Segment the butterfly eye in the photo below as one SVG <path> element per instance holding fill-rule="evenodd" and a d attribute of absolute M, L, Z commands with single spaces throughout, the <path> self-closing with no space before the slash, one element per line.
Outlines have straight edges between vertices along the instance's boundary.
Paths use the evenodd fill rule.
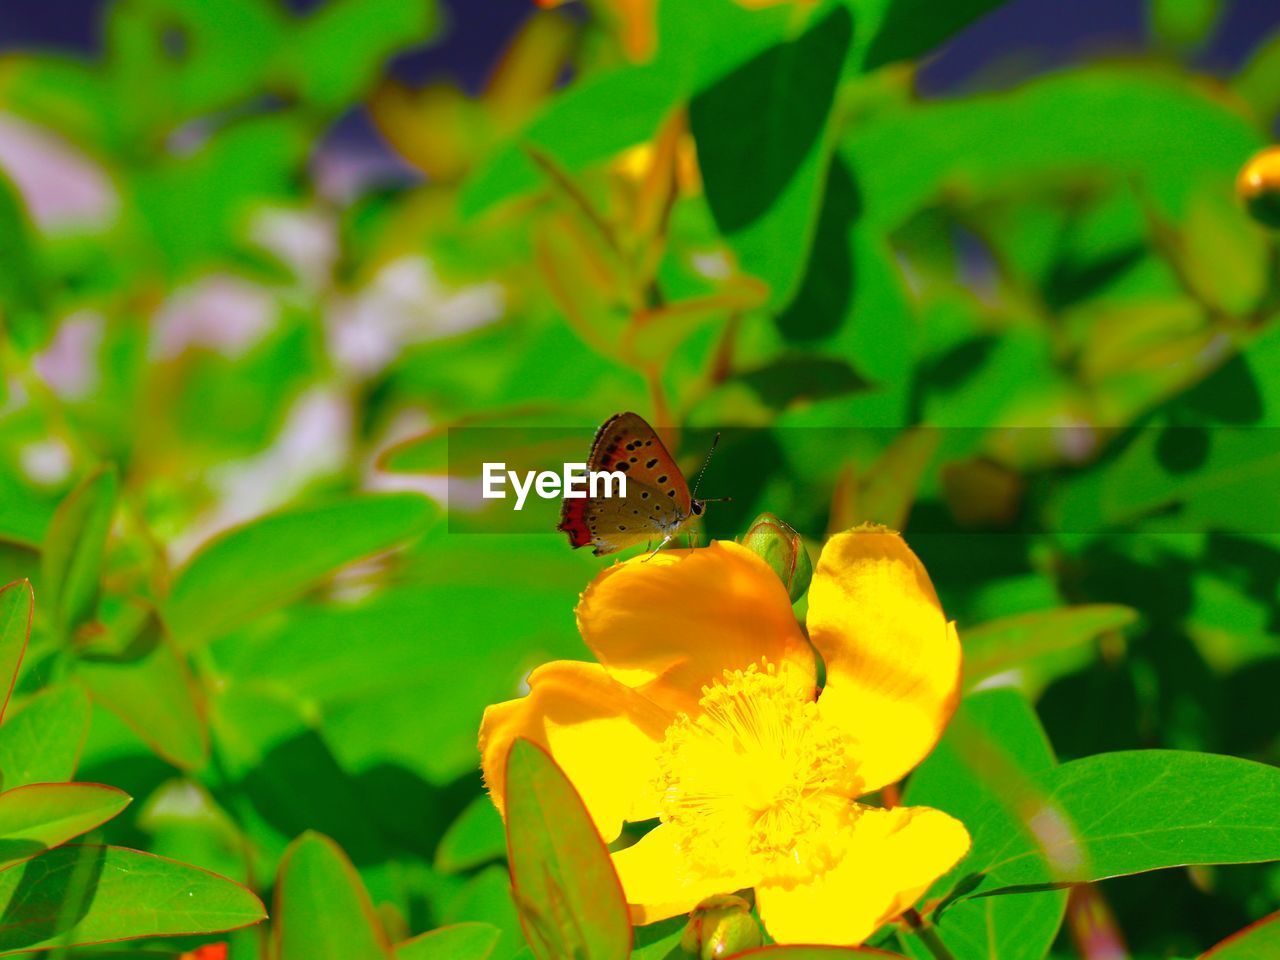
<path fill-rule="evenodd" d="M 693 515 L 697 516 L 702 514 L 704 507 L 702 502 L 694 500 L 691 505 Z"/>

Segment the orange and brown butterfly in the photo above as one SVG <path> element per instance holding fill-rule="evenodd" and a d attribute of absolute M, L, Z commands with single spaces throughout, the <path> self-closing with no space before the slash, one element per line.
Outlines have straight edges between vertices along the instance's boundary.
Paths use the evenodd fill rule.
<path fill-rule="evenodd" d="M 683 474 L 653 428 L 638 414 L 627 412 L 611 416 L 597 431 L 587 464 L 588 471 L 619 471 L 627 474 L 626 496 L 564 498 L 559 529 L 567 533 L 574 549 L 591 544 L 598 557 L 627 547 L 659 540 L 658 549 L 680 532 L 693 518 L 701 515 L 708 500 L 699 500 L 692 495 Z"/>

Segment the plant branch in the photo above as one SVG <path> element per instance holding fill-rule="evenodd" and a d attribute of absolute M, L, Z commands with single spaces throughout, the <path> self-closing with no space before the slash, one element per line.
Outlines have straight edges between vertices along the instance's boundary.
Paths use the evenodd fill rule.
<path fill-rule="evenodd" d="M 904 914 L 904 918 L 911 930 L 920 940 L 936 960 L 955 960 L 954 956 L 938 935 L 932 924 L 925 920 L 915 908 L 910 908 Z"/>

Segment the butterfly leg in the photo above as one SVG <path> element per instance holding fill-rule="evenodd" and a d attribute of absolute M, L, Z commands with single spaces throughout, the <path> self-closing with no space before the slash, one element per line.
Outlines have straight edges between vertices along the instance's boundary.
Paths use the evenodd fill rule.
<path fill-rule="evenodd" d="M 646 562 L 654 557 L 671 539 L 673 535 L 669 534 L 664 537 L 664 538 L 645 558 L 642 562 Z"/>

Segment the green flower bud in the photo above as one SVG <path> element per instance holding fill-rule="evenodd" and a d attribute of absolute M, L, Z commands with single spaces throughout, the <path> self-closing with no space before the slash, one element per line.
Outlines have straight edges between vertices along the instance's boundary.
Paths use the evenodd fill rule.
<path fill-rule="evenodd" d="M 761 928 L 751 913 L 750 903 L 735 895 L 717 895 L 705 899 L 692 911 L 680 943 L 686 954 L 699 960 L 722 960 L 742 951 L 762 946 Z"/>
<path fill-rule="evenodd" d="M 800 536 L 795 530 L 772 514 L 765 511 L 756 518 L 740 542 L 761 557 L 779 576 L 786 587 L 793 603 L 805 594 L 811 580 L 813 569 L 809 554 Z"/>
<path fill-rule="evenodd" d="M 1250 159 L 1241 170 L 1237 179 L 1237 194 L 1252 217 L 1262 225 L 1275 229 L 1280 229 L 1280 146 L 1273 146 L 1265 149 Z"/>

